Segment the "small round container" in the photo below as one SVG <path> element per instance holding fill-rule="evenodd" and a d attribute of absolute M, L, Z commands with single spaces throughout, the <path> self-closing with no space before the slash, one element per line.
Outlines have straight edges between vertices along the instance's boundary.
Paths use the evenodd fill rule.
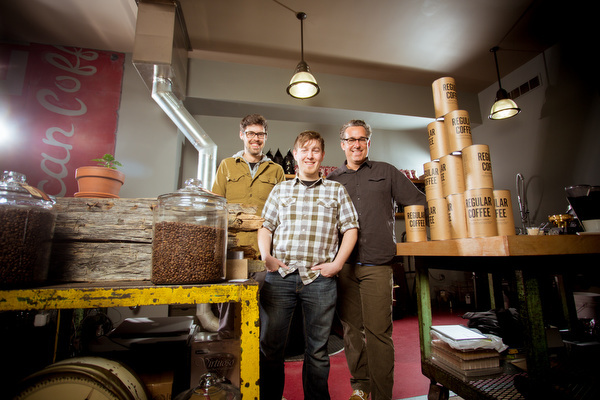
<path fill-rule="evenodd" d="M 440 162 L 436 161 L 431 161 L 424 164 L 424 180 L 426 199 L 428 201 L 435 199 L 444 198 L 443 190 L 441 181 L 440 172 L 441 168 L 440 166 Z"/>
<path fill-rule="evenodd" d="M 157 206 L 154 211 L 151 281 L 155 284 L 190 284 L 218 282 L 224 278 L 227 241 L 227 210 L 226 199 L 202 188 L 201 182 L 196 179 L 186 180 L 186 187 L 176 192 L 159 196 Z"/>
<path fill-rule="evenodd" d="M 422 242 L 427 241 L 425 206 L 421 205 L 410 205 L 403 208 L 405 218 L 406 238 L 406 242 Z"/>
<path fill-rule="evenodd" d="M 445 132 L 447 140 L 448 151 L 451 153 L 455 152 L 459 152 L 466 147 L 472 145 L 472 138 L 469 114 L 467 110 L 454 110 L 445 115 L 444 116 Z"/>
<path fill-rule="evenodd" d="M 450 218 L 448 212 L 448 206 L 446 198 L 439 198 L 437 199 L 428 200 L 428 215 L 430 231 L 430 236 L 432 241 L 441 240 L 447 240 L 452 238 L 450 223 Z"/>
<path fill-rule="evenodd" d="M 28 185 L 24 174 L 11 171 L 4 171 L 0 180 L 0 286 L 9 288 L 30 286 L 43 283 L 47 279 L 49 262 L 56 218 L 56 213 L 53 207 L 54 203 L 47 195 L 38 189 Z"/>
<path fill-rule="evenodd" d="M 443 77 L 436 80 L 432 83 L 433 101 L 434 103 L 435 117 L 440 118 L 450 112 L 458 109 L 458 102 L 456 88 L 455 79 L 451 77 Z"/>
<path fill-rule="evenodd" d="M 430 151 L 430 156 L 431 160 L 439 160 L 443 156 L 449 154 L 447 139 L 447 136 L 445 130 L 445 125 L 444 121 L 436 121 L 438 120 L 432 122 L 427 125 L 429 147 Z"/>

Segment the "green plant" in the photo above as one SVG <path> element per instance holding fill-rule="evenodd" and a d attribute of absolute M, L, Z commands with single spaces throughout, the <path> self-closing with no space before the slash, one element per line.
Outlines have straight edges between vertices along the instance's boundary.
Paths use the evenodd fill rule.
<path fill-rule="evenodd" d="M 96 159 L 92 159 L 92 161 L 98 162 L 98 166 L 101 166 L 106 167 L 112 169 L 117 169 L 117 167 L 121 167 L 122 165 L 120 162 L 115 159 L 113 155 L 109 154 L 105 154 L 102 158 Z"/>

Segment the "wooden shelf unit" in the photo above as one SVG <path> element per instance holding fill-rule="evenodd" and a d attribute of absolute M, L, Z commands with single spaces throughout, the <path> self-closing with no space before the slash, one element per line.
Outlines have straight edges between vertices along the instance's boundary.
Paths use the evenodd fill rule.
<path fill-rule="evenodd" d="M 527 360 L 527 379 L 543 381 L 550 368 L 540 293 L 540 287 L 545 276 L 552 275 L 559 279 L 562 310 L 552 310 L 557 313 L 562 312 L 571 329 L 577 326 L 577 317 L 572 289 L 569 284 L 573 274 L 597 267 L 600 254 L 600 235 L 570 235 L 536 236 L 518 235 L 407 243 L 397 243 L 397 256 L 414 257 L 416 273 L 416 284 L 422 371 L 433 383 L 438 383 L 466 399 L 525 398 L 516 391 L 513 382 L 514 372 L 500 376 L 497 385 L 491 381 L 478 385 L 481 381 L 464 381 L 451 372 L 433 363 L 431 359 L 431 342 L 430 331 L 432 319 L 429 279 L 429 269 L 461 270 L 488 273 L 492 308 L 502 307 L 503 301 L 498 279 L 494 279 L 494 275 L 510 273 L 516 282 L 519 300 L 519 311 L 523 325 Z M 517 397 L 504 397 L 508 392 Z"/>

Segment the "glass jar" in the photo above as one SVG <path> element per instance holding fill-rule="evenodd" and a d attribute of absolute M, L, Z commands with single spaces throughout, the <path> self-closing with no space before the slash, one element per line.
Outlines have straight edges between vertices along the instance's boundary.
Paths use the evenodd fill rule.
<path fill-rule="evenodd" d="M 227 382 L 221 377 L 214 373 L 208 372 L 201 377 L 198 386 L 185 391 L 176 396 L 173 400 L 237 400 L 241 399 L 241 395 L 239 389 Z"/>
<path fill-rule="evenodd" d="M 217 282 L 224 278 L 227 242 L 227 207 L 225 198 L 203 189 L 200 180 L 190 179 L 185 182 L 186 186 L 176 192 L 159 196 L 154 213 L 151 281 L 155 284 L 189 284 Z"/>
<path fill-rule="evenodd" d="M 56 218 L 56 213 L 53 207 L 54 201 L 38 189 L 28 185 L 24 174 L 11 171 L 4 171 L 0 180 L 0 286 L 5 287 L 26 286 L 43 282 L 47 279 L 49 262 Z"/>

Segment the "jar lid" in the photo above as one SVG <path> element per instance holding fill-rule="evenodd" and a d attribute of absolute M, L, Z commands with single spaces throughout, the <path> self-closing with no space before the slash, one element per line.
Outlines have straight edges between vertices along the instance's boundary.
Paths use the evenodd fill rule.
<path fill-rule="evenodd" d="M 225 382 L 225 379 L 211 372 L 208 372 L 202 375 L 197 386 L 179 394 L 174 400 L 189 400 L 202 399 L 237 400 L 241 398 L 241 394 L 237 388 L 230 384 Z"/>
<path fill-rule="evenodd" d="M 54 205 L 54 200 L 41 190 L 27 184 L 25 175 L 21 173 L 13 171 L 4 171 L 0 179 L 0 204 L 37 206 L 49 209 Z"/>
<path fill-rule="evenodd" d="M 175 192 L 161 195 L 158 198 L 159 205 L 164 205 L 188 207 L 193 208 L 197 207 L 202 208 L 209 206 L 223 207 L 227 204 L 225 198 L 203 188 L 201 180 L 193 178 L 185 181 L 185 187 Z"/>

